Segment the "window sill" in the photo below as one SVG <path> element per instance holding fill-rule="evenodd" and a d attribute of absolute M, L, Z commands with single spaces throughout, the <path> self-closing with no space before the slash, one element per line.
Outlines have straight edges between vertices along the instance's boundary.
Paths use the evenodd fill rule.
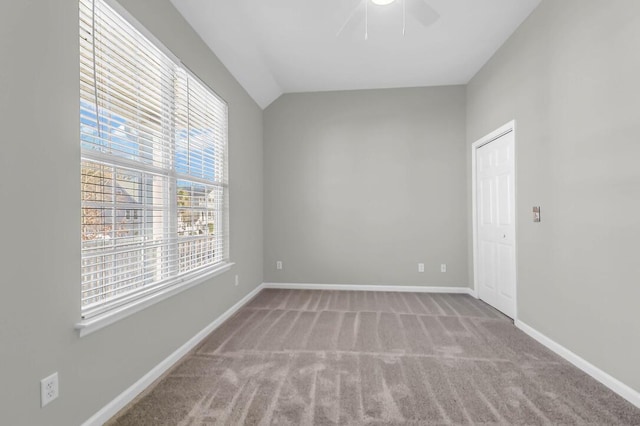
<path fill-rule="evenodd" d="M 205 281 L 230 270 L 234 263 L 227 263 L 218 267 L 203 274 L 146 296 L 128 304 L 94 317 L 80 321 L 75 325 L 75 329 L 78 330 L 79 336 L 83 337 L 92 333 L 157 303 L 183 291 L 200 284 Z"/>

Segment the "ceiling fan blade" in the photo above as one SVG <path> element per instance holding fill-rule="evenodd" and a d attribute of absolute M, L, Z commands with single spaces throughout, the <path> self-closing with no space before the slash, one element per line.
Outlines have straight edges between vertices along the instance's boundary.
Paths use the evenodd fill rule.
<path fill-rule="evenodd" d="M 339 37 L 344 34 L 348 34 L 354 32 L 360 25 L 363 21 L 365 17 L 365 13 L 364 9 L 366 0 L 360 0 L 336 34 L 336 37 Z"/>
<path fill-rule="evenodd" d="M 405 0 L 408 13 L 425 27 L 430 26 L 438 20 L 440 16 L 438 12 L 434 9 L 424 0 Z"/>

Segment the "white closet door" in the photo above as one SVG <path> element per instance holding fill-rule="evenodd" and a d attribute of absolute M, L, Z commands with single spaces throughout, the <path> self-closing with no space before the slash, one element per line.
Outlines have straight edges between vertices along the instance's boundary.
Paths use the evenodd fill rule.
<path fill-rule="evenodd" d="M 514 318 L 516 310 L 515 288 L 516 284 L 515 230 L 515 186 L 514 133 L 510 132 L 476 149 L 476 163 L 477 249 L 479 297 L 508 316 Z"/>

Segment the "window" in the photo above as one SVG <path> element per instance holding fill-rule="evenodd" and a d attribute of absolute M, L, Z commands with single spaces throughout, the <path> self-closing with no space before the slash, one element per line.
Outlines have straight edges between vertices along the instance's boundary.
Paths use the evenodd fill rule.
<path fill-rule="evenodd" d="M 103 0 L 80 0 L 80 66 L 81 210 L 81 242 L 82 264 L 81 309 L 83 319 L 92 318 L 189 281 L 226 265 L 228 261 L 227 105 L 177 61 L 142 34 Z"/>

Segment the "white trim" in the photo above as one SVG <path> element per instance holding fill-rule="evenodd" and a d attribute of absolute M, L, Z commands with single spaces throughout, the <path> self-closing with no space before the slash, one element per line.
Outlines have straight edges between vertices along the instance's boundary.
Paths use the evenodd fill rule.
<path fill-rule="evenodd" d="M 233 263 L 227 263 L 206 273 L 184 281 L 178 281 L 176 284 L 152 293 L 146 296 L 94 317 L 80 321 L 74 326 L 78 332 L 80 337 L 83 337 L 127 317 L 174 295 L 186 290 L 227 271 L 235 264 Z"/>
<path fill-rule="evenodd" d="M 368 285 L 346 284 L 328 284 L 306 283 L 263 283 L 263 288 L 280 289 L 320 290 L 358 291 L 400 292 L 433 293 L 445 293 L 468 294 L 475 297 L 475 292 L 468 287 L 453 287 L 431 286 L 406 286 L 384 285 Z"/>
<path fill-rule="evenodd" d="M 504 125 L 473 143 L 471 147 L 472 179 L 472 225 L 473 277 L 472 290 L 474 297 L 479 298 L 477 258 L 478 258 L 477 241 L 477 206 L 476 191 L 477 187 L 476 178 L 476 150 L 506 134 L 512 132 L 514 135 L 514 199 L 515 203 L 514 220 L 514 231 L 515 259 L 516 265 L 515 269 L 516 279 L 514 292 L 515 302 L 514 321 L 518 320 L 518 290 L 518 268 L 517 227 L 518 229 L 517 201 L 518 197 L 517 192 L 517 157 L 516 153 L 517 149 L 516 138 L 516 121 L 512 120 Z"/>
<path fill-rule="evenodd" d="M 249 293 L 184 344 L 137 381 L 82 424 L 82 426 L 98 426 L 103 424 L 116 414 L 156 380 L 160 377 L 186 354 L 195 347 L 206 337 L 241 308 L 263 289 L 262 283 Z"/>
<path fill-rule="evenodd" d="M 587 361 L 563 346 L 520 320 L 515 320 L 516 327 L 572 364 L 607 387 L 611 390 L 640 409 L 640 393 Z"/>

